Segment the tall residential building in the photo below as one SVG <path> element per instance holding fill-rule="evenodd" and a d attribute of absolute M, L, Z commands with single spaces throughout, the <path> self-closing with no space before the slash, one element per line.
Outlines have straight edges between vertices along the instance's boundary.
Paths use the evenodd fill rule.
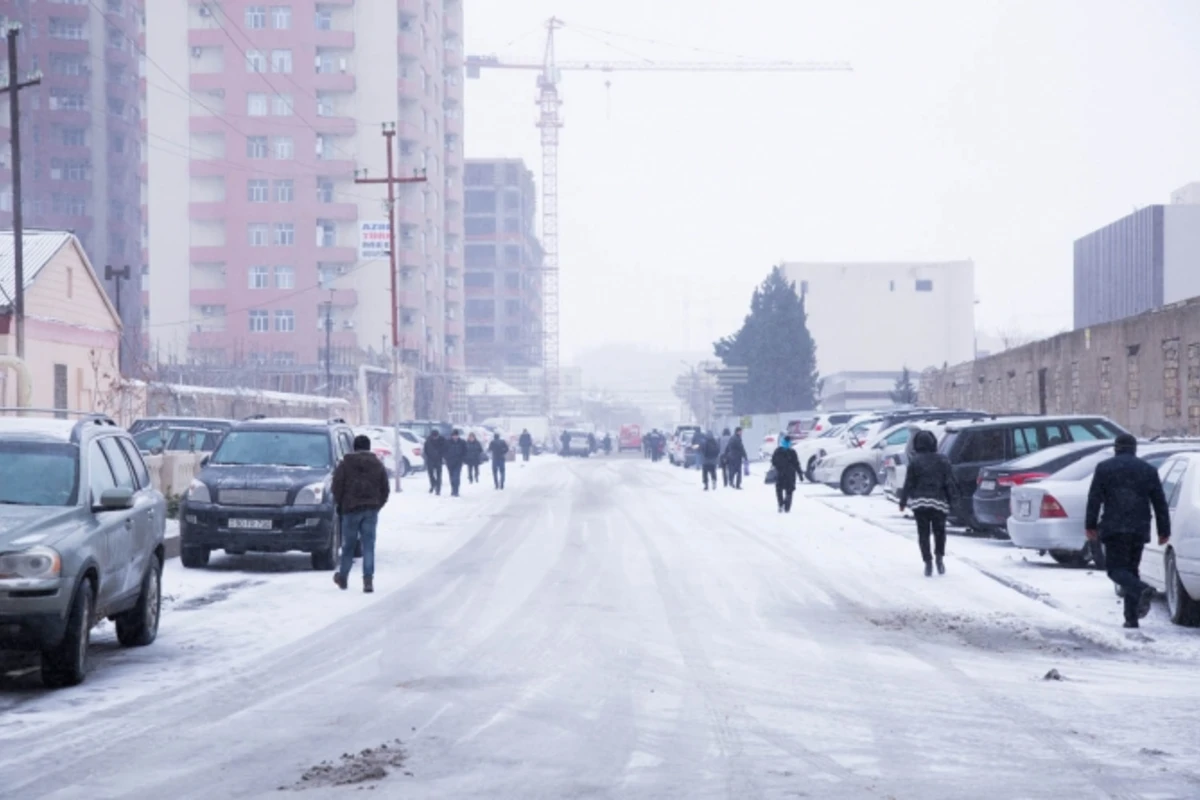
<path fill-rule="evenodd" d="M 783 271 L 805 298 L 809 330 L 815 341 L 819 373 L 898 372 L 905 367 L 918 374 L 924 369 L 971 360 L 974 356 L 975 310 L 974 264 L 970 260 L 946 262 L 814 263 L 785 263 Z"/>
<path fill-rule="evenodd" d="M 542 368 L 543 328 L 541 281 L 542 249 L 535 233 L 536 192 L 533 174 L 520 159 L 472 159 L 467 161 L 465 177 L 465 283 L 466 361 L 468 369 L 501 374 L 514 368 L 529 370 Z"/>
<path fill-rule="evenodd" d="M 354 390 L 363 366 L 391 366 L 393 301 L 396 305 L 403 362 L 416 377 L 411 392 L 426 398 L 427 414 L 445 408 L 448 392 L 434 380 L 462 367 L 462 0 L 201 0 L 156 0 L 148 5 L 147 40 L 151 340 L 158 360 L 248 385 L 302 392 L 326 392 L 326 355 L 336 392 Z M 366 232 L 387 221 L 385 186 L 356 184 L 356 171 L 374 179 L 387 176 L 384 123 L 396 122 L 394 153 L 398 177 L 423 172 L 427 182 L 397 187 L 397 297 L 392 298 L 386 248 L 370 249 Z"/>
<path fill-rule="evenodd" d="M 1079 329 L 1115 321 L 1200 295 L 1200 185 L 1192 184 L 1172 193 L 1172 204 L 1147 206 L 1074 242 L 1074 328 Z"/>
<path fill-rule="evenodd" d="M 141 295 L 135 288 L 142 265 L 141 163 L 142 150 L 138 44 L 144 0 L 105 0 L 65 2 L 30 2 L 26 0 L 0 0 L 0 17 L 22 24 L 18 40 L 19 79 L 38 69 L 43 75 L 40 85 L 20 90 L 24 227 L 69 231 L 76 235 L 113 301 L 118 299 L 118 280 L 105 280 L 105 266 L 130 267 L 131 280 L 120 284 L 120 306 L 128 342 L 140 341 Z M 13 204 L 8 94 L 0 96 L 0 228 L 11 228 Z M 0 64 L 7 84 L 7 47 L 0 43 L 5 55 Z"/>

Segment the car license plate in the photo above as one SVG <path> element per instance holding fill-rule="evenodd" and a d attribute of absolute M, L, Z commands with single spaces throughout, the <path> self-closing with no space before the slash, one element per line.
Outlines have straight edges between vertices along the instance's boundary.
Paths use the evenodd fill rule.
<path fill-rule="evenodd" d="M 230 529 L 251 530 L 271 530 L 273 527 L 273 521 L 268 519 L 230 519 L 228 526 Z"/>
<path fill-rule="evenodd" d="M 1031 515 L 1031 501 L 1027 500 L 1023 500 L 1018 503 L 1018 516 L 1027 517 Z"/>
<path fill-rule="evenodd" d="M 981 483 L 979 488 L 984 491 L 991 491 L 995 489 L 996 485 L 995 481 L 991 480 L 985 480 L 981 482 Z"/>

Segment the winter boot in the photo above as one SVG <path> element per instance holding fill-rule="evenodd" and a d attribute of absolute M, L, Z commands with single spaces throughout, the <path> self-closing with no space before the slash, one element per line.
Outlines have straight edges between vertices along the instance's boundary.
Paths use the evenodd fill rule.
<path fill-rule="evenodd" d="M 333 581 L 340 589 L 345 590 L 347 589 L 347 579 L 338 571 L 333 574 Z"/>
<path fill-rule="evenodd" d="M 1123 625 L 1124 628 L 1129 629 L 1139 629 L 1139 622 L 1136 620 L 1126 620 Z"/>
<path fill-rule="evenodd" d="M 944 561 L 942 556 L 938 556 L 936 559 L 936 568 L 939 575 L 945 575 L 945 568 Z"/>
<path fill-rule="evenodd" d="M 933 565 L 931 561 L 926 561 L 924 568 L 924 575 L 927 577 L 931 577 L 933 572 Z"/>
<path fill-rule="evenodd" d="M 1144 619 L 1150 612 L 1153 599 L 1155 595 L 1155 590 L 1148 586 L 1143 589 L 1139 599 L 1137 609 L 1138 619 Z"/>
<path fill-rule="evenodd" d="M 369 577 L 364 577 L 363 582 L 363 589 L 364 593 L 373 593 L 374 590 L 373 585 L 373 578 Z"/>

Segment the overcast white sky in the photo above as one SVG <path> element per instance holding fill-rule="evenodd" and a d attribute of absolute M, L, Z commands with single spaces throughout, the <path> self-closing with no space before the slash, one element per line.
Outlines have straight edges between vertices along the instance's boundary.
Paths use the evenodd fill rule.
<path fill-rule="evenodd" d="M 559 59 L 731 60 L 720 53 L 767 59 L 850 61 L 855 73 L 743 74 L 565 74 L 560 170 L 563 359 L 599 343 L 626 341 L 697 348 L 740 325 L 753 286 L 780 260 L 973 258 L 977 263 L 978 327 L 1050 331 L 1071 325 L 1072 241 L 1138 206 L 1169 202 L 1168 192 L 1200 177 L 1200 0 L 466 0 L 467 52 L 539 59 L 545 19 L 555 14 L 569 25 L 559 36 Z M 488 72 L 467 86 L 467 156 L 521 156 L 541 175 L 533 73 Z M 600 34 L 598 29 L 654 42 Z"/>

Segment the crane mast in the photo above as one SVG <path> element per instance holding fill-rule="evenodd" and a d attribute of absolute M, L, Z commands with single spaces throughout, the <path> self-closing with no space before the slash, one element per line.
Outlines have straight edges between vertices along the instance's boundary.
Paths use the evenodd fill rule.
<path fill-rule="evenodd" d="M 544 402 L 547 414 L 552 415 L 560 408 L 559 395 L 561 377 L 559 359 L 560 309 L 559 286 L 560 273 L 558 195 L 558 156 L 560 131 L 563 125 L 560 115 L 562 102 L 557 89 L 563 70 L 602 72 L 635 71 L 658 72 L 847 72 L 853 69 L 845 62 L 808 62 L 739 60 L 727 62 L 578 61 L 558 62 L 556 58 L 556 32 L 565 26 L 562 20 L 552 16 L 546 23 L 546 41 L 542 59 L 538 61 L 506 61 L 494 56 L 469 56 L 465 63 L 468 78 L 479 78 L 483 69 L 521 70 L 537 71 L 537 102 L 539 114 L 536 126 L 540 131 L 542 154 L 542 179 L 541 183 L 543 264 L 542 269 L 543 339 L 542 357 Z"/>

